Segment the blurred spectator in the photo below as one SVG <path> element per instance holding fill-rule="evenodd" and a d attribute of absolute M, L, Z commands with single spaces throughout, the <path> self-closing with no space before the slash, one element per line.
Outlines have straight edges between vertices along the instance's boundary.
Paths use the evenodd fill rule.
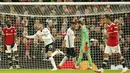
<path fill-rule="evenodd" d="M 27 17 L 23 17 L 23 19 L 21 23 L 25 25 L 23 26 L 28 26 L 28 21 Z"/>
<path fill-rule="evenodd" d="M 125 35 L 129 35 L 130 34 L 129 30 L 130 32 L 130 27 L 129 29 L 130 25 L 130 14 L 128 14 L 126 18 L 126 21 L 124 25 L 124 31 Z"/>
<path fill-rule="evenodd" d="M 80 9 L 79 11 L 77 8 L 76 15 L 81 15 Z"/>
<path fill-rule="evenodd" d="M 16 18 L 16 23 L 14 25 L 17 29 L 17 31 L 23 31 L 24 27 L 24 24 L 21 23 L 22 21 L 20 17 L 18 15 Z"/>
<path fill-rule="evenodd" d="M 100 44 L 99 49 L 100 47 L 100 51 L 102 52 L 103 55 L 105 48 L 104 44 Z"/>
<path fill-rule="evenodd" d="M 91 14 L 91 7 L 89 5 L 85 10 L 85 15 L 89 14 L 90 12 Z"/>
<path fill-rule="evenodd" d="M 97 20 L 96 17 L 92 17 L 91 22 L 92 25 L 98 26 Z"/>
<path fill-rule="evenodd" d="M 31 59 L 30 52 L 32 40 L 30 39 L 23 38 L 23 42 L 25 50 L 25 56 L 24 54 L 25 59 Z M 28 35 L 28 29 L 26 28 L 24 28 L 23 34 L 26 35 Z"/>
<path fill-rule="evenodd" d="M 6 24 L 5 15 L 1 15 L 0 20 L 1 27 L 3 28 L 5 25 Z"/>
<path fill-rule="evenodd" d="M 104 41 L 102 39 L 103 35 L 101 31 L 100 27 L 95 27 L 95 31 L 90 32 L 90 37 L 98 40 L 100 43 Z"/>
<path fill-rule="evenodd" d="M 98 11 L 98 10 L 97 6 L 94 6 L 93 9 L 94 13 L 97 13 Z"/>
<path fill-rule="evenodd" d="M 58 33 L 58 32 L 56 28 L 54 27 L 53 27 L 51 32 L 54 39 L 55 44 L 54 42 L 55 46 L 55 48 L 61 49 L 60 48 L 62 47 L 57 45 L 62 45 L 62 39 L 60 35 L 56 33 Z"/>
<path fill-rule="evenodd" d="M 66 23 L 62 23 L 61 27 L 61 31 L 59 32 L 61 37 L 64 38 L 66 34 L 67 23 L 66 25 Z"/>
<path fill-rule="evenodd" d="M 108 13 L 113 13 L 110 7 L 110 5 L 107 5 L 104 9 L 105 12 Z"/>
<path fill-rule="evenodd" d="M 120 23 L 123 27 L 124 25 L 124 18 L 123 17 L 119 17 L 119 25 Z"/>
<path fill-rule="evenodd" d="M 2 36 L 2 27 L 0 27 L 0 62 L 1 60 L 1 56 L 3 51 L 3 47 Z"/>
<path fill-rule="evenodd" d="M 104 15 L 101 15 L 100 18 L 100 25 L 103 25 L 104 23 Z"/>
<path fill-rule="evenodd" d="M 63 8 L 65 14 L 69 14 L 69 10 L 68 10 L 67 6 L 64 5 Z"/>
<path fill-rule="evenodd" d="M 24 24 L 21 23 L 21 19 L 18 15 L 16 18 L 15 24 L 13 24 L 17 30 L 17 41 L 19 41 L 19 43 L 23 41 L 22 40 L 23 35 L 22 35 L 24 28 Z"/>

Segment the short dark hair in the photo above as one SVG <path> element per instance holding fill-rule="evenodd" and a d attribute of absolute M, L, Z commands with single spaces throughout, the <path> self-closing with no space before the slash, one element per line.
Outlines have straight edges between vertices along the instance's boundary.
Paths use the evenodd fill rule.
<path fill-rule="evenodd" d="M 11 24 L 11 22 L 12 21 L 8 20 L 4 23 L 9 24 Z"/>
<path fill-rule="evenodd" d="M 71 24 L 76 24 L 76 22 L 71 22 Z"/>
<path fill-rule="evenodd" d="M 112 17 L 109 15 L 105 15 L 105 18 L 110 19 L 112 22 Z"/>
<path fill-rule="evenodd" d="M 74 24 L 76 24 L 76 22 L 71 22 L 70 26 Z"/>
<path fill-rule="evenodd" d="M 77 23 L 82 25 L 84 24 L 80 21 L 77 22 Z"/>

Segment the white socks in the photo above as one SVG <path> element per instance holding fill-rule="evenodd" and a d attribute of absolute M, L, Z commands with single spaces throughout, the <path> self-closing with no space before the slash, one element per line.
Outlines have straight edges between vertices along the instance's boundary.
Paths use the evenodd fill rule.
<path fill-rule="evenodd" d="M 65 63 L 68 58 L 69 57 L 65 56 L 60 63 L 59 66 L 61 66 Z"/>
<path fill-rule="evenodd" d="M 53 67 L 53 68 L 57 68 L 53 57 L 50 57 L 49 60 L 50 60 Z"/>

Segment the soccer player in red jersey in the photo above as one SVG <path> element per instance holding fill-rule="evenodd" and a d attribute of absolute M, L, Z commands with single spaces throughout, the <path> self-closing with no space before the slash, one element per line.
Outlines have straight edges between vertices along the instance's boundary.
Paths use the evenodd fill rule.
<path fill-rule="evenodd" d="M 107 38 L 108 38 L 106 42 L 106 45 L 104 53 L 104 58 L 102 66 L 102 68 L 95 72 L 99 73 L 103 73 L 104 71 L 104 69 L 107 65 L 108 59 L 109 61 L 109 56 L 111 56 L 113 54 L 117 54 L 119 56 L 119 60 L 120 60 L 123 67 L 122 72 L 120 73 L 126 73 L 126 72 L 128 69 L 125 64 L 125 60 L 121 53 L 119 44 L 118 31 L 118 24 L 113 23 L 112 20 L 111 16 L 107 15 L 105 15 L 104 21 L 105 19 L 105 24 L 107 24 L 105 28 L 106 28 L 106 30 Z"/>
<path fill-rule="evenodd" d="M 16 68 L 20 68 L 18 64 L 18 60 L 19 62 L 18 57 L 17 47 L 16 40 L 16 31 L 15 26 L 14 28 L 11 24 L 11 21 L 9 20 L 5 23 L 7 23 L 5 27 L 3 29 L 3 38 L 5 47 L 5 51 L 7 55 L 7 59 L 9 63 L 10 67 L 9 69 L 13 69 L 12 58 L 13 58 L 12 53 L 14 54 L 15 60 L 14 60 L 16 64 Z"/>

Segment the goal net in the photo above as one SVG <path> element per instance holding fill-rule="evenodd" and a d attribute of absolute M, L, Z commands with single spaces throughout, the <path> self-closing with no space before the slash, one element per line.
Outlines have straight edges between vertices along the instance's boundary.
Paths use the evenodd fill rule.
<path fill-rule="evenodd" d="M 0 3 L 0 32 L 2 32 L 2 28 L 5 26 L 7 20 L 11 20 L 12 24 L 16 27 L 17 31 L 17 39 L 19 54 L 19 63 L 22 69 L 51 69 L 52 67 L 51 62 L 46 59 L 44 46 L 43 43 L 45 42 L 38 42 L 38 45 L 34 43 L 37 42 L 32 39 L 26 39 L 23 37 L 23 33 L 27 33 L 28 35 L 32 35 L 36 33 L 36 29 L 34 29 L 34 24 L 38 23 L 42 23 L 44 26 L 48 25 L 52 27 L 48 30 L 50 30 L 52 35 L 53 35 L 55 43 L 55 49 L 59 49 L 65 53 L 66 53 L 66 49 L 62 48 L 62 41 L 63 41 L 66 34 L 66 31 L 69 27 L 71 22 L 73 21 L 75 22 L 80 20 L 84 22 L 84 24 L 87 24 L 89 28 L 89 35 L 91 47 L 91 54 L 93 62 L 95 68 L 96 70 L 96 67 L 100 68 L 102 64 L 103 58 L 103 54 L 105 46 L 105 39 L 103 38 L 104 28 L 104 15 L 107 14 L 111 15 L 114 21 L 115 19 L 119 19 L 119 37 L 120 45 L 122 53 L 126 60 L 127 67 L 129 67 L 130 68 L 130 39 L 130 3 L 128 2 L 115 2 L 117 3 L 111 2 L 112 3 L 106 2 L 107 3 L 100 2 L 94 3 L 96 2 L 80 3 L 81 2 L 73 3 L 27 3 L 22 2 L 24 3 Z M 2 34 L 0 33 L 1 34 L 0 39 L 0 53 L 1 51 L 0 60 L 0 69 L 7 69 L 9 66 L 7 60 L 7 55 L 6 55 L 3 47 Z M 118 59 L 118 55 L 112 55 L 110 58 L 109 65 L 108 63 L 107 69 L 119 69 L 121 68 L 120 63 Z M 81 34 L 79 29 L 78 31 L 78 27 L 75 27 L 75 37 L 76 35 L 75 44 L 76 57 L 78 58 L 79 53 Z M 87 60 L 87 58 L 84 54 L 82 62 L 81 61 L 80 65 L 82 69 L 86 69 L 88 65 Z M 65 55 L 59 54 L 55 56 L 54 57 L 57 67 Z M 71 69 L 72 64 L 73 66 L 72 59 L 71 57 L 64 65 L 67 69 Z"/>

